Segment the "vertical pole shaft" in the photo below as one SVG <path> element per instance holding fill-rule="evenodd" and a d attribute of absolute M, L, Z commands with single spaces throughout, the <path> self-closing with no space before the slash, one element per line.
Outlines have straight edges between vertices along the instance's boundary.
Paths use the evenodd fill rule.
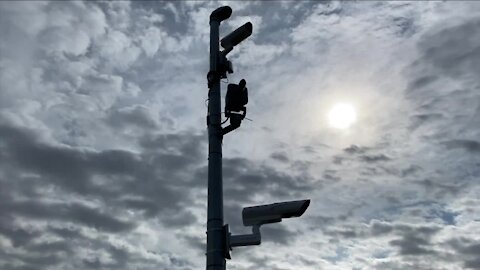
<path fill-rule="evenodd" d="M 208 208 L 207 233 L 206 270 L 226 270 L 226 264 L 224 256 L 225 252 L 225 235 L 223 227 L 223 196 L 222 173 L 222 143 L 221 110 L 220 78 L 214 76 L 214 81 L 209 90 L 208 115 L 207 121 L 208 125 L 209 148 L 208 165 Z M 210 20 L 210 71 L 217 72 L 219 55 L 219 28 L 220 22 Z"/>

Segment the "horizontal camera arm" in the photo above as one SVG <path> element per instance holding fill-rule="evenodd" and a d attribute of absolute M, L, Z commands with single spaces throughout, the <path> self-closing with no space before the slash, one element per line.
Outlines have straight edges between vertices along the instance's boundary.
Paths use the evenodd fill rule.
<path fill-rule="evenodd" d="M 229 244 L 229 248 L 240 246 L 260 245 L 261 243 L 261 236 L 259 228 L 260 228 L 260 225 L 256 225 L 252 227 L 252 234 L 238 235 L 230 235 Z"/>

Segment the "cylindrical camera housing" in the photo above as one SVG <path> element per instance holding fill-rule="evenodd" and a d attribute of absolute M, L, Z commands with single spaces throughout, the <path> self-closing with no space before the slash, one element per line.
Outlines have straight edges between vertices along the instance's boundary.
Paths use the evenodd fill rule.
<path fill-rule="evenodd" d="M 222 38 L 220 43 L 221 45 L 224 49 L 231 48 L 232 48 L 237 45 L 252 34 L 252 31 L 253 27 L 251 22 L 248 22 L 243 25 L 228 35 L 226 37 Z"/>
<path fill-rule="evenodd" d="M 297 201 L 293 201 L 277 203 L 272 204 L 249 207 L 244 208 L 242 212 L 242 216 L 244 225 L 247 226 L 260 225 L 264 224 L 280 222 L 283 218 L 300 217 L 306 210 L 310 204 L 310 200 L 301 200 Z"/>

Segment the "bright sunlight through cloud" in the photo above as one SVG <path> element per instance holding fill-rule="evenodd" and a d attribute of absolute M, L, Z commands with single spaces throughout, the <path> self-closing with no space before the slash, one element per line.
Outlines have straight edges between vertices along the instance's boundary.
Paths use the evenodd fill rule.
<path fill-rule="evenodd" d="M 339 129 L 345 129 L 351 126 L 356 120 L 356 114 L 355 109 L 352 105 L 345 103 L 337 103 L 330 111 L 328 115 L 329 124 L 333 127 Z"/>

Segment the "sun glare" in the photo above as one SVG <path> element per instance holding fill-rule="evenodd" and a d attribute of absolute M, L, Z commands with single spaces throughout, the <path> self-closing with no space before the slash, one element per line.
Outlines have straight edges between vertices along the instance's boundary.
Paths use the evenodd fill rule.
<path fill-rule="evenodd" d="M 352 125 L 356 120 L 356 114 L 355 109 L 352 105 L 345 103 L 338 103 L 331 109 L 328 115 L 329 124 L 333 127 L 339 129 L 346 129 Z"/>

